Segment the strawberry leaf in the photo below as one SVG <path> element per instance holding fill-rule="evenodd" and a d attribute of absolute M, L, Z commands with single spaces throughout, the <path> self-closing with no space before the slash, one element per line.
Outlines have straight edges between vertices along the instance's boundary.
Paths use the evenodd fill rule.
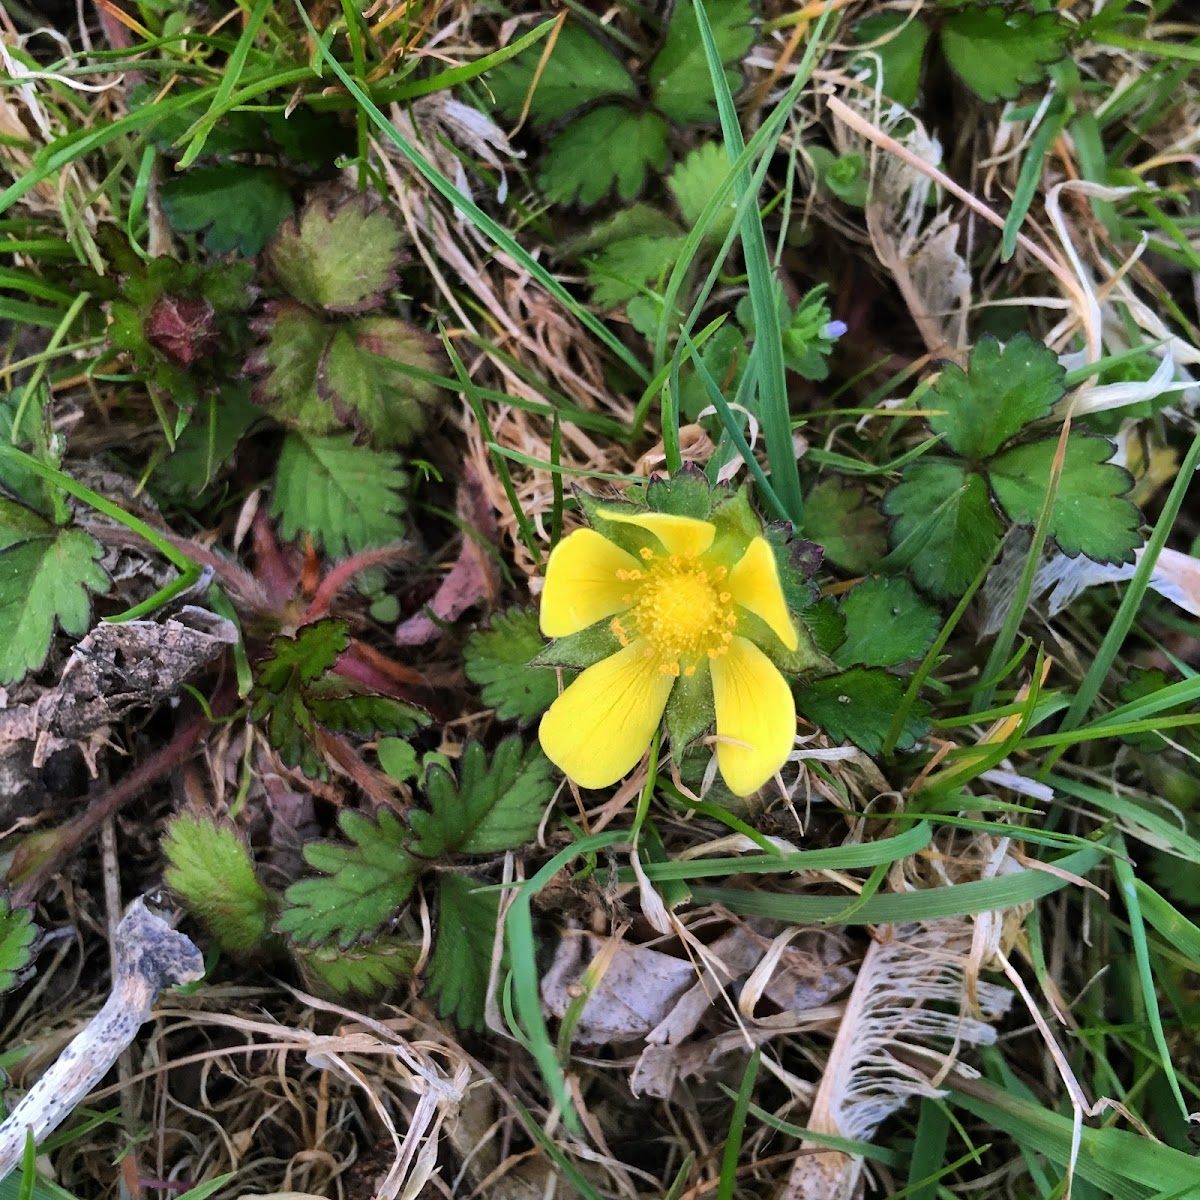
<path fill-rule="evenodd" d="M 1063 58 L 1071 29 L 1056 12 L 1029 13 L 996 5 L 988 8 L 965 8 L 947 16 L 941 32 L 942 49 L 952 69 L 983 101 L 1012 100 L 1019 96 L 1022 85 L 1036 83 L 1045 76 L 1045 67 Z"/>
<path fill-rule="evenodd" d="M 427 989 L 437 1000 L 438 1015 L 465 1029 L 483 1030 L 487 987 L 498 919 L 498 895 L 478 889 L 483 885 L 468 875 L 444 871 L 439 877 L 437 941 L 426 972 Z"/>
<path fill-rule="evenodd" d="M 577 202 L 585 207 L 595 204 L 615 188 L 621 201 L 630 201 L 643 190 L 648 172 L 660 173 L 668 160 L 667 123 L 655 112 L 636 113 L 621 107 L 608 105 L 595 109 L 575 119 L 552 140 L 539 176 L 539 182 L 547 198 L 563 203 Z"/>
<path fill-rule="evenodd" d="M 688 2 L 675 5 L 664 46 L 651 65 L 649 76 L 653 101 L 673 122 L 683 124 L 716 120 L 716 110 L 711 80 L 694 6 Z M 750 0 L 708 0 L 705 8 L 721 62 L 727 66 L 740 60 L 755 41 Z M 726 75 L 731 91 L 736 92 L 741 84 L 739 72 L 727 69 Z"/>

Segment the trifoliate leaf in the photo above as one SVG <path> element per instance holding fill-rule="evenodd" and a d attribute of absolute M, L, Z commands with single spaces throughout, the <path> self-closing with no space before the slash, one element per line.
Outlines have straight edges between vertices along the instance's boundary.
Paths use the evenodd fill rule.
<path fill-rule="evenodd" d="M 1034 84 L 1045 76 L 1045 67 L 1063 57 L 1071 28 L 1054 12 L 1032 13 L 995 6 L 983 9 L 967 7 L 948 16 L 941 29 L 942 49 L 952 69 L 985 102 L 1017 99 L 1023 84 Z"/>
<path fill-rule="evenodd" d="M 161 848 L 171 864 L 164 874 L 167 885 L 180 896 L 186 908 L 201 920 L 222 949 L 234 954 L 246 954 L 255 948 L 266 935 L 272 906 L 270 897 L 257 878 L 249 849 L 231 824 L 183 812 L 170 820 Z"/>
<path fill-rule="evenodd" d="M 682 250 L 685 238 L 682 233 L 665 235 L 655 234 L 637 236 L 613 243 L 600 252 L 587 266 L 588 281 L 593 287 L 593 302 L 603 307 L 613 307 L 636 295 L 647 282 L 655 282 L 671 269 Z"/>
<path fill-rule="evenodd" d="M 816 484 L 806 498 L 804 510 L 804 534 L 824 548 L 826 559 L 851 574 L 862 574 L 877 568 L 886 551 L 887 536 L 885 518 L 875 507 L 869 504 L 865 487 L 833 477 Z"/>
<path fill-rule="evenodd" d="M 917 99 L 924 52 L 930 35 L 928 26 L 921 19 L 912 19 L 912 14 L 901 12 L 885 12 L 861 20 L 855 27 L 855 40 L 861 44 L 880 42 L 852 62 L 851 71 L 862 71 L 862 86 L 873 93 L 878 81 L 877 68 L 882 66 L 882 93 L 905 108 L 912 109 Z"/>
<path fill-rule="evenodd" d="M 254 399 L 283 424 L 296 426 L 311 432 L 333 432 L 338 422 L 329 407 L 317 393 L 317 379 L 326 351 L 337 329 L 304 306 L 290 301 L 268 306 L 267 341 L 248 363 L 249 371 L 264 376 L 256 386 Z"/>
<path fill-rule="evenodd" d="M 290 935 L 297 943 L 316 945 L 333 939 L 343 948 L 380 930 L 409 898 L 419 871 L 403 845 L 408 832 L 394 813 L 383 809 L 375 822 L 357 811 L 343 810 L 338 824 L 353 846 L 319 841 L 305 846 L 305 860 L 326 877 L 301 880 L 289 888 L 285 895 L 286 905 L 277 923 L 279 931 Z"/>
<path fill-rule="evenodd" d="M 533 838 L 555 789 L 549 762 L 536 745 L 525 749 L 520 739 L 512 736 L 500 742 L 489 766 L 483 746 L 469 741 L 463 753 L 458 786 L 450 772 L 437 764 L 428 768 L 425 785 L 430 811 L 414 810 L 408 815 L 415 837 L 410 844 L 411 851 L 422 858 L 437 858 L 452 852 L 468 854 L 493 854 L 520 846 Z"/>
<path fill-rule="evenodd" d="M 388 988 L 411 976 L 421 954 L 421 944 L 398 937 L 383 935 L 368 943 L 341 947 L 330 943 L 314 947 L 295 944 L 291 948 L 302 969 L 332 991 L 340 995 L 370 996 Z"/>
<path fill-rule="evenodd" d="M 664 46 L 651 65 L 649 78 L 654 104 L 676 123 L 683 124 L 716 120 L 716 111 L 712 85 L 695 9 L 689 2 L 675 5 Z M 725 66 L 738 62 L 751 46 L 755 37 L 749 0 L 708 0 L 705 7 L 720 60 Z M 741 82 L 739 71 L 727 70 L 726 75 L 731 91 L 736 92 Z"/>
<path fill-rule="evenodd" d="M 280 225 L 294 210 L 289 188 L 276 170 L 269 167 L 227 163 L 218 166 L 195 168 L 164 181 L 159 192 L 163 212 L 173 229 L 180 233 L 194 233 L 207 230 L 204 247 L 215 255 L 235 251 L 247 257 L 259 254 Z"/>
<path fill-rule="evenodd" d="M 1137 507 L 1123 496 L 1132 488 L 1133 479 L 1124 468 L 1107 462 L 1115 448 L 1107 439 L 1073 433 L 1069 434 L 1048 532 L 1070 558 L 1082 553 L 1099 562 L 1130 563 L 1143 540 L 1139 532 L 1141 517 Z M 1009 449 L 988 464 L 988 477 L 998 502 L 1014 524 L 1035 524 L 1044 502 L 1059 439 L 1048 438 Z"/>
<path fill-rule="evenodd" d="M 917 583 L 937 597 L 960 596 L 994 551 L 1003 529 L 991 506 L 984 478 L 969 470 L 963 462 L 937 459 L 913 463 L 905 471 L 900 484 L 887 494 L 884 507 L 887 514 L 899 517 L 891 529 L 895 560 L 910 568 Z"/>
<path fill-rule="evenodd" d="M 444 871 L 439 877 L 437 933 L 435 947 L 426 971 L 426 988 L 436 998 L 439 1017 L 454 1021 L 461 1029 L 483 1030 L 487 987 L 498 920 L 498 898 L 497 893 L 477 890 L 485 886 L 468 875 Z"/>
<path fill-rule="evenodd" d="M 405 531 L 403 516 L 408 505 L 402 490 L 409 482 L 397 455 L 354 444 L 349 434 L 321 438 L 292 432 L 284 441 L 277 466 L 271 513 L 281 519 L 281 537 L 289 541 L 305 533 L 333 559 L 401 539 Z"/>
<path fill-rule="evenodd" d="M 993 456 L 1004 442 L 1015 436 L 1030 423 L 1048 415 L 1054 403 L 1063 395 L 1064 370 L 1054 353 L 1042 343 L 1021 333 L 1004 347 L 992 336 L 984 336 L 972 350 L 966 373 L 956 364 L 946 364 L 933 388 L 927 407 L 944 411 L 930 418 L 931 429 L 946 436 L 946 442 L 956 453 L 976 462 Z"/>
<path fill-rule="evenodd" d="M 382 738 L 377 742 L 376 751 L 381 768 L 393 779 L 399 782 L 406 782 L 410 779 L 414 779 L 420 774 L 420 766 L 416 750 L 410 743 L 398 738 Z"/>
<path fill-rule="evenodd" d="M 271 645 L 271 656 L 254 665 L 255 682 L 250 694 L 250 719 L 262 723 L 268 740 L 288 766 L 299 766 L 308 777 L 324 778 L 328 772 L 319 745 L 319 727 L 368 737 L 377 732 L 392 734 L 411 732 L 427 719 L 420 710 L 389 697 L 367 694 L 352 679 L 327 673 L 349 642 L 346 621 L 327 619 L 303 627 L 294 638 L 276 636 Z"/>
<path fill-rule="evenodd" d="M 821 678 L 797 691 L 797 707 L 802 714 L 835 741 L 850 741 L 869 754 L 876 754 L 882 746 L 905 690 L 904 681 L 882 669 L 855 667 L 840 674 Z M 897 744 L 899 750 L 909 749 L 929 729 L 928 706 L 917 700 L 910 709 Z"/>
<path fill-rule="evenodd" d="M 555 136 L 549 148 L 539 175 L 539 183 L 547 199 L 567 204 L 576 202 L 585 207 L 591 206 L 609 194 L 615 186 L 619 199 L 630 201 L 643 190 L 648 172 L 660 173 L 667 160 L 667 124 L 656 112 L 632 112 L 619 106 L 603 106 L 576 118 Z"/>
<path fill-rule="evenodd" d="M 32 961 L 34 954 L 34 945 L 40 932 L 39 928 L 33 923 L 30 911 L 24 907 L 12 908 L 7 897 L 0 894 L 0 993 L 10 990 L 21 982 L 22 974 Z"/>
<path fill-rule="evenodd" d="M 401 230 L 384 210 L 370 207 L 365 199 L 356 198 L 335 209 L 321 199 L 310 200 L 301 214 L 284 224 L 266 251 L 265 261 L 280 286 L 292 297 L 309 308 L 339 313 L 356 313 L 377 307 L 384 302 L 386 292 L 395 286 L 397 269 L 403 259 Z"/>
<path fill-rule="evenodd" d="M 932 643 L 940 626 L 940 614 L 919 596 L 908 581 L 900 577 L 878 578 L 863 581 L 847 595 L 841 606 L 846 622 L 846 639 L 833 658 L 842 668 L 856 665 L 886 667 L 916 659 L 923 655 Z"/>
<path fill-rule="evenodd" d="M 730 163 L 723 146 L 716 142 L 706 142 L 694 150 L 675 166 L 668 180 L 668 185 L 675 198 L 686 226 L 690 229 L 695 225 L 713 193 L 731 172 Z M 731 194 L 726 204 L 718 213 L 706 235 L 715 242 L 720 242 L 728 232 L 737 208 L 737 195 Z"/>
<path fill-rule="evenodd" d="M 305 428 L 312 432 L 330 432 L 338 428 L 352 428 L 379 447 L 405 446 L 424 430 L 440 392 L 436 385 L 420 379 L 404 368 L 434 373 L 437 365 L 433 352 L 434 338 L 399 318 L 366 316 L 338 328 L 325 349 L 316 377 L 316 391 L 323 405 L 319 413 L 307 418 Z M 322 429 L 322 418 L 329 423 Z"/>
<path fill-rule="evenodd" d="M 536 76 L 537 82 L 529 108 L 531 124 L 537 129 L 558 120 L 586 105 L 605 99 L 637 97 L 637 86 L 621 62 L 579 24 L 564 25 L 540 73 L 539 68 L 545 48 L 541 43 L 489 72 L 485 80 L 501 112 L 513 120 L 520 115 Z"/>
<path fill-rule="evenodd" d="M 78 636 L 89 630 L 91 613 L 89 592 L 104 593 L 109 587 L 109 578 L 96 561 L 103 556 L 103 548 L 88 534 L 76 528 L 61 529 L 19 506 L 7 506 L 10 525 L 0 537 L 0 544 L 7 540 L 8 547 L 0 551 L 0 677 L 0 684 L 15 682 L 45 662 L 56 625 L 65 633 Z M 23 511 L 33 525 L 42 522 L 37 531 L 13 529 L 13 511 Z"/>
<path fill-rule="evenodd" d="M 464 650 L 465 672 L 470 680 L 480 686 L 484 704 L 496 710 L 497 717 L 502 720 L 528 721 L 541 714 L 559 694 L 555 672 L 530 665 L 532 658 L 545 649 L 545 641 L 539 631 L 537 615 L 527 610 L 513 609 L 507 613 L 494 615 L 490 629 L 477 631 L 469 638 Z"/>

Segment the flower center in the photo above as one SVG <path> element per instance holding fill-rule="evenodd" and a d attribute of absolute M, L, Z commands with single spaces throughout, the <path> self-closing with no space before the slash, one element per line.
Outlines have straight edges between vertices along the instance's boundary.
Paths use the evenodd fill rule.
<path fill-rule="evenodd" d="M 624 598 L 630 609 L 609 623 L 624 647 L 636 639 L 644 640 L 646 657 L 654 658 L 664 674 L 693 676 L 697 661 L 726 654 L 736 623 L 730 591 L 726 590 L 727 569 L 698 557 L 678 555 L 660 556 L 646 548 L 640 552 L 646 568 L 618 572 L 618 578 L 631 584 L 631 590 Z"/>

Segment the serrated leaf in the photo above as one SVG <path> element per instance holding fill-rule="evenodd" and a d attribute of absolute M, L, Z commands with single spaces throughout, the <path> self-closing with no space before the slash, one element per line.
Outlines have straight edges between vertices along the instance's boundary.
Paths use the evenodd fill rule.
<path fill-rule="evenodd" d="M 258 879 L 249 850 L 232 825 L 189 813 L 181 813 L 170 820 L 161 847 L 171 865 L 164 874 L 167 885 L 181 897 L 186 908 L 201 920 L 222 948 L 232 954 L 246 954 L 255 948 L 267 934 L 272 901 Z"/>
<path fill-rule="evenodd" d="M 558 695 L 557 679 L 553 671 L 531 665 L 531 660 L 545 648 L 545 641 L 539 631 L 537 613 L 513 608 L 507 613 L 494 615 L 490 629 L 473 632 L 464 648 L 465 672 L 470 680 L 480 686 L 483 703 L 496 710 L 497 717 L 502 720 L 528 721 L 544 712 Z"/>
<path fill-rule="evenodd" d="M 336 418 L 336 427 L 351 427 L 380 447 L 407 445 L 425 429 L 430 411 L 440 395 L 438 387 L 403 370 L 408 367 L 427 372 L 435 371 L 436 362 L 430 350 L 430 335 L 397 318 L 368 315 L 338 328 L 326 347 L 316 375 L 316 391 L 325 412 Z"/>
<path fill-rule="evenodd" d="M 1064 392 L 1064 370 L 1054 353 L 1042 343 L 1021 333 L 1004 347 L 992 336 L 984 336 L 971 351 L 967 371 L 952 363 L 944 366 L 927 407 L 943 410 L 940 415 L 929 418 L 933 431 L 945 434 L 948 445 L 957 453 L 976 462 L 991 457 L 1002 445 L 1032 422 L 1046 416 Z"/>
<path fill-rule="evenodd" d="M 421 945 L 402 938 L 384 935 L 366 944 L 341 947 L 329 943 L 314 947 L 293 944 L 292 950 L 302 969 L 338 995 L 370 996 L 388 988 L 411 976 L 421 954 Z"/>
<path fill-rule="evenodd" d="M 355 313 L 379 306 L 396 280 L 396 271 L 402 260 L 403 237 L 397 225 L 383 209 L 369 207 L 365 200 L 357 198 L 335 209 L 320 199 L 309 201 L 301 214 L 284 224 L 265 252 L 265 261 L 281 287 L 295 299 L 310 308 L 342 313 Z"/>
<path fill-rule="evenodd" d="M 354 444 L 350 434 L 322 437 L 291 433 L 285 438 L 277 466 L 271 513 L 281 519 L 281 537 L 289 541 L 305 533 L 333 559 L 401 539 L 405 531 L 403 516 L 408 506 L 402 491 L 409 481 L 396 454 Z"/>
<path fill-rule="evenodd" d="M 41 931 L 33 922 L 31 912 L 24 907 L 12 908 L 7 896 L 0 895 L 0 993 L 10 990 L 21 982 L 22 974 L 33 960 L 35 943 Z"/>
<path fill-rule="evenodd" d="M 584 106 L 604 99 L 637 97 L 637 88 L 629 73 L 617 58 L 578 24 L 570 23 L 563 26 L 537 81 L 529 109 L 531 123 L 536 129 L 552 123 Z M 545 49 L 543 45 L 538 44 L 488 73 L 485 79 L 498 107 L 507 117 L 516 119 L 524 107 Z"/>
<path fill-rule="evenodd" d="M 174 231 L 182 233 L 195 233 L 207 230 L 204 240 L 206 248 L 215 255 L 236 251 L 245 256 L 258 255 L 281 224 L 294 210 L 289 188 L 275 169 L 269 167 L 237 164 L 223 164 L 218 166 L 195 168 L 164 181 L 159 191 L 163 212 Z"/>
<path fill-rule="evenodd" d="M 615 186 L 618 197 L 625 202 L 631 200 L 643 190 L 648 172 L 661 172 L 667 160 L 667 125 L 657 113 L 649 112 L 637 113 L 617 106 L 603 106 L 576 118 L 555 136 L 548 150 L 539 174 L 539 184 L 548 199 L 566 204 L 575 203 L 588 207 L 606 197 Z"/>
<path fill-rule="evenodd" d="M 654 104 L 676 123 L 683 124 L 715 120 L 716 112 L 711 80 L 694 6 L 690 3 L 680 3 L 675 6 L 663 47 L 650 66 L 649 78 Z M 742 58 L 754 42 L 754 30 L 751 24 L 752 13 L 749 0 L 708 0 L 705 7 L 720 60 L 726 67 Z M 736 93 L 742 81 L 738 70 L 727 70 L 725 74 L 731 90 Z"/>
<path fill-rule="evenodd" d="M 1071 29 L 1055 12 L 1033 13 L 993 6 L 985 9 L 966 8 L 947 16 L 941 31 L 942 49 L 952 69 L 985 102 L 1017 99 L 1023 84 L 1037 83 L 1045 74 L 1045 67 L 1063 57 Z"/>
<path fill-rule="evenodd" d="M 876 578 L 863 581 L 847 595 L 841 606 L 845 621 L 846 639 L 833 657 L 840 667 L 856 665 L 886 667 L 920 658 L 934 641 L 941 623 L 939 613 L 919 596 L 908 581 L 899 577 Z"/>
<path fill-rule="evenodd" d="M 804 511 L 804 534 L 824 548 L 826 559 L 851 574 L 863 574 L 877 568 L 886 551 L 887 537 L 885 518 L 881 512 L 869 503 L 866 488 L 834 477 L 816 484 L 807 495 Z"/>
<path fill-rule="evenodd" d="M 877 83 L 877 67 L 882 66 L 882 93 L 909 110 L 915 105 L 918 94 L 923 56 L 930 34 L 928 26 L 921 19 L 912 19 L 912 14 L 905 12 L 884 12 L 860 21 L 855 28 L 855 38 L 860 43 L 882 42 L 853 61 L 851 71 L 863 70 L 862 86 L 873 93 Z"/>
<path fill-rule="evenodd" d="M 428 769 L 425 785 L 430 811 L 412 810 L 408 818 L 415 835 L 408 848 L 422 858 L 438 858 L 453 852 L 468 854 L 492 854 L 521 846 L 534 837 L 555 789 L 550 764 L 536 744 L 526 749 L 519 738 L 511 737 L 500 742 L 489 765 L 482 745 L 469 741 L 463 753 L 458 786 L 450 772 L 435 764 Z"/>
<path fill-rule="evenodd" d="M 381 733 L 392 735 L 411 733 L 428 721 L 427 715 L 418 708 L 388 696 L 359 694 L 345 690 L 347 681 L 330 679 L 320 682 L 325 686 L 310 688 L 308 703 L 310 711 L 317 722 L 333 732 L 349 733 L 366 738 Z"/>
<path fill-rule="evenodd" d="M 483 885 L 468 875 L 445 871 L 439 876 L 437 941 L 426 971 L 426 989 L 436 999 L 439 1017 L 453 1021 L 462 1029 L 483 1030 L 487 988 L 499 913 L 497 893 L 477 890 Z"/>
<path fill-rule="evenodd" d="M 293 637 L 279 635 L 272 640 L 269 657 L 257 664 L 255 669 L 256 685 L 261 689 L 280 691 L 294 682 L 308 682 L 320 677 L 333 665 L 349 644 L 348 625 L 344 620 L 325 619 L 305 626 Z"/>
<path fill-rule="evenodd" d="M 797 707 L 802 714 L 835 741 L 850 741 L 870 755 L 879 751 L 903 696 L 905 685 L 903 680 L 879 668 L 855 667 L 840 674 L 821 678 L 797 692 Z M 909 749 L 929 729 L 928 706 L 917 700 L 910 710 L 897 744 L 899 750 Z"/>
<path fill-rule="evenodd" d="M 87 632 L 91 618 L 90 592 L 103 593 L 109 588 L 109 578 L 97 563 L 104 553 L 98 542 L 83 530 L 68 528 L 14 543 L 0 553 L 0 684 L 14 682 L 45 662 L 56 625 L 65 633 L 77 636 Z"/>
<path fill-rule="evenodd" d="M 913 463 L 905 470 L 901 483 L 886 495 L 884 511 L 898 518 L 891 530 L 896 559 L 909 567 L 918 584 L 937 597 L 960 596 L 995 549 L 1002 531 L 1001 523 L 992 510 L 984 478 L 968 469 L 965 463 L 938 459 Z"/>
<path fill-rule="evenodd" d="M 317 389 L 317 378 L 328 347 L 337 329 L 303 306 L 291 301 L 270 306 L 270 323 L 265 344 L 248 365 L 250 369 L 263 375 L 255 390 L 255 401 L 267 409 L 282 424 L 295 426 L 312 433 L 331 433 L 338 429 L 338 422 L 329 405 L 322 401 Z"/>
<path fill-rule="evenodd" d="M 613 243 L 600 252 L 588 265 L 587 272 L 594 303 L 603 307 L 613 307 L 638 294 L 645 283 L 656 281 L 671 269 L 682 249 L 686 237 L 681 233 L 640 235 Z"/>
<path fill-rule="evenodd" d="M 340 827 L 353 844 L 315 843 L 305 846 L 306 862 L 327 877 L 302 880 L 290 887 L 285 894 L 286 905 L 276 925 L 280 932 L 289 934 L 298 943 L 316 945 L 333 939 L 343 948 L 380 930 L 409 898 L 419 871 L 404 845 L 407 831 L 393 812 L 381 810 L 376 821 L 348 809 L 341 814 Z"/>
<path fill-rule="evenodd" d="M 690 229 L 695 225 L 712 194 L 724 181 L 731 171 L 729 160 L 722 145 L 715 142 L 706 142 L 694 150 L 675 166 L 668 180 L 668 185 L 678 205 L 685 224 Z M 732 195 L 725 208 L 719 212 L 705 235 L 714 242 L 722 241 L 731 226 L 737 207 L 737 197 Z"/>
<path fill-rule="evenodd" d="M 1124 497 L 1134 483 L 1127 470 L 1107 461 L 1115 451 L 1109 440 L 1072 432 L 1068 437 L 1048 532 L 1070 558 L 1082 553 L 1099 562 L 1129 563 L 1143 540 L 1139 531 L 1141 516 L 1136 506 Z M 1034 525 L 1043 505 L 1059 439 L 1049 438 L 1011 448 L 991 461 L 987 476 L 997 500 L 1013 523 Z"/>

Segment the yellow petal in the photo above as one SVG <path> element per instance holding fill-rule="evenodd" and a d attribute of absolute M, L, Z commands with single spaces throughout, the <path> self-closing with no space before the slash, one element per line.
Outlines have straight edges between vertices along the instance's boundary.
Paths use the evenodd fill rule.
<path fill-rule="evenodd" d="M 631 771 L 643 756 L 662 718 L 675 677 L 662 673 L 654 659 L 645 657 L 645 642 L 635 641 L 612 656 L 586 669 L 555 701 L 540 722 L 539 739 L 546 756 L 581 787 L 605 788 Z"/>
<path fill-rule="evenodd" d="M 795 704 L 790 688 L 780 673 L 761 650 L 745 638 L 735 637 L 726 654 L 712 660 L 711 669 L 716 717 L 718 765 L 726 784 L 736 795 L 745 796 L 757 790 L 781 768 L 793 746 L 796 729 Z"/>
<path fill-rule="evenodd" d="M 774 553 L 764 537 L 754 537 L 743 556 L 730 572 L 729 587 L 734 602 L 760 618 L 769 626 L 788 650 L 793 651 L 798 648 L 798 637 L 783 594 Z"/>
<path fill-rule="evenodd" d="M 696 555 L 706 552 L 715 540 L 716 528 L 712 523 L 695 518 L 665 513 L 651 512 L 630 512 L 618 510 L 598 509 L 598 516 L 614 522 L 634 525 L 649 531 L 661 541 L 668 554 Z"/>
<path fill-rule="evenodd" d="M 597 621 L 630 607 L 623 598 L 631 593 L 631 582 L 617 578 L 618 571 L 638 570 L 642 563 L 592 529 L 579 529 L 560 541 L 550 555 L 540 607 L 540 623 L 543 633 L 551 637 L 561 637 L 579 632 Z"/>

